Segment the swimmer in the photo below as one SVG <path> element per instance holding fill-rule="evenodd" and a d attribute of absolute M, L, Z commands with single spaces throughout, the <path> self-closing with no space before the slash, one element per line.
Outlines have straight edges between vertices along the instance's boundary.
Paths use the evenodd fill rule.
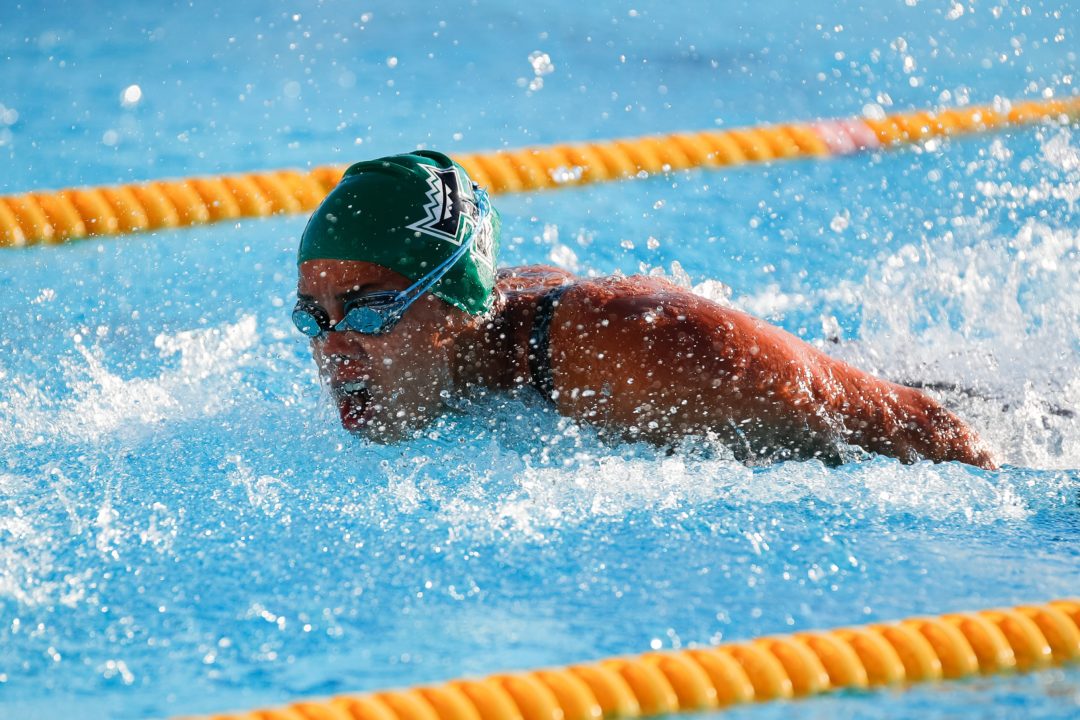
<path fill-rule="evenodd" d="M 918 390 L 882 380 L 827 355 L 781 329 L 653 276 L 582 278 L 548 265 L 496 269 L 501 222 L 485 191 L 470 180 L 464 169 L 439 152 L 420 151 L 353 164 L 311 217 L 300 241 L 298 297 L 292 321 L 310 340 L 312 353 L 346 429 L 379 443 L 408 438 L 448 409 L 448 399 L 533 386 L 561 414 L 625 438 L 667 445 L 684 435 L 715 435 L 742 459 L 814 457 L 837 462 L 839 447 L 846 444 L 906 461 L 954 461 L 995 469 L 992 455 L 966 423 Z"/>

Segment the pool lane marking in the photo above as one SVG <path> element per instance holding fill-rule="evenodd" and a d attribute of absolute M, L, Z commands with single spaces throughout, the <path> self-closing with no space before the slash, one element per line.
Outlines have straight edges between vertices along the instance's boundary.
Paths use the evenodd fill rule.
<path fill-rule="evenodd" d="M 1036 123 L 1073 122 L 1080 118 L 1080 95 L 1065 99 L 1000 102 L 997 107 L 979 106 L 899 113 L 879 118 L 853 118 L 702 131 L 457 155 L 455 159 L 481 184 L 494 193 L 521 192 L 641 177 L 700 167 L 716 168 L 789 159 L 834 157 L 919 143 L 930 139 L 994 131 Z M 84 188 L 0 196 L 0 247 L 63 243 L 80 238 L 119 235 L 251 217 L 311 212 L 337 183 L 347 166 L 329 165 L 308 170 L 278 170 Z"/>
<path fill-rule="evenodd" d="M 711 710 L 737 704 L 802 698 L 843 689 L 901 688 L 915 682 L 934 682 L 981 675 L 1032 671 L 1080 661 L 1080 600 L 1057 600 L 1044 604 L 922 617 L 858 627 L 797 633 L 685 650 L 655 651 L 632 657 L 611 658 L 562 668 L 502 673 L 483 678 L 454 680 L 438 685 L 303 701 L 277 708 L 205 716 L 202 720 L 238 720 L 255 717 L 265 720 L 603 720 Z"/>

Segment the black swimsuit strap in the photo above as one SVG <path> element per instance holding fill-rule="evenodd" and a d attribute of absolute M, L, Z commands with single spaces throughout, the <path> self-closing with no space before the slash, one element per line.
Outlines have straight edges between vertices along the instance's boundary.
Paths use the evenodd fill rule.
<path fill-rule="evenodd" d="M 529 352 L 528 359 L 532 385 L 538 389 L 545 398 L 553 401 L 554 383 L 551 366 L 550 347 L 550 326 L 561 296 L 571 286 L 564 285 L 554 288 L 543 294 L 538 301 L 529 340 Z"/>

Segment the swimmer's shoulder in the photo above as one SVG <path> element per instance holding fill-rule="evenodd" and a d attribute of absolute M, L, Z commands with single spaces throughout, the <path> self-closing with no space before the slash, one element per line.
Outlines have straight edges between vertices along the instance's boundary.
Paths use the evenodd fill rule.
<path fill-rule="evenodd" d="M 692 292 L 663 278 L 641 275 L 614 275 L 594 278 L 576 278 L 561 300 L 561 304 L 575 306 L 587 306 L 594 309 L 605 308 L 635 315 L 642 308 L 652 308 L 660 306 L 674 306 L 683 307 L 700 303 L 703 299 Z"/>
<path fill-rule="evenodd" d="M 718 310 L 724 313 L 725 309 L 664 278 L 642 275 L 614 275 L 601 277 L 583 278 L 562 269 L 547 265 L 528 265 L 500 269 L 497 279 L 497 287 L 503 298 L 503 308 L 512 313 L 523 312 L 530 317 L 533 310 L 542 297 L 555 288 L 565 288 L 559 299 L 560 315 L 566 317 L 586 313 L 593 314 L 600 312 L 633 321 L 640 319 L 644 312 L 661 307 L 667 307 L 670 315 L 684 321 L 690 316 L 711 316 Z"/>
<path fill-rule="evenodd" d="M 575 281 L 577 277 L 568 271 L 549 265 L 525 265 L 498 269 L 496 284 L 498 289 L 504 293 L 542 293 L 548 289 L 568 284 Z"/>
<path fill-rule="evenodd" d="M 584 298 L 593 297 L 602 298 L 646 296 L 669 299 L 682 295 L 693 294 L 663 278 L 639 275 L 615 275 L 600 277 L 583 278 L 563 269 L 548 265 L 536 264 L 502 268 L 498 270 L 496 282 L 498 289 L 504 293 L 541 294 L 551 289 L 566 286 L 574 292 L 568 294 Z"/>
<path fill-rule="evenodd" d="M 699 295 L 662 277 L 635 275 L 578 279 L 561 297 L 552 327 L 559 339 L 573 341 L 575 334 L 589 328 L 602 327 L 606 333 L 621 337 L 623 342 L 630 344 L 647 342 L 652 348 L 672 347 L 701 342 L 703 346 L 728 343 L 733 335 L 755 336 L 768 326 L 757 318 Z"/>

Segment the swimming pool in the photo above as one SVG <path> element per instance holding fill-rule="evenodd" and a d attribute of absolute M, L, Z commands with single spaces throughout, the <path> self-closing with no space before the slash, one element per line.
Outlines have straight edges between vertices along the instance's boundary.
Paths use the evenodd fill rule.
<path fill-rule="evenodd" d="M 708 443 L 689 443 L 672 456 L 646 445 L 612 444 L 553 414 L 532 395 L 465 405 L 413 443 L 372 447 L 344 435 L 322 398 L 306 348 L 289 323 L 299 216 L 7 252 L 0 259 L 0 536 L 0 708 L 11 717 L 141 717 L 212 711 L 726 639 L 1044 599 L 1079 593 L 1078 536 L 1080 352 L 1078 145 L 1070 129 L 1045 128 L 815 164 L 800 162 L 497 198 L 506 224 L 503 263 L 550 261 L 586 274 L 660 270 L 733 302 L 890 379 L 957 385 L 939 395 L 995 444 L 1008 466 L 999 473 L 871 458 L 833 469 L 810 462 L 745 468 Z M 339 161 L 426 145 L 450 152 L 805 118 L 1072 91 L 1074 9 L 1063 3 L 987 6 L 895 2 L 873 17 L 853 3 L 814 10 L 773 2 L 727 8 L 725 17 L 651 2 L 627 8 L 479 3 L 468 8 L 235 3 L 225 8 L 64 5 L 0 10 L 1 192 Z M 1080 676 L 1074 669 L 890 693 L 809 700 L 800 712 L 897 717 L 986 709 L 986 714 L 1066 717 L 1076 713 Z M 737 717 L 788 713 L 784 706 L 739 709 Z"/>

